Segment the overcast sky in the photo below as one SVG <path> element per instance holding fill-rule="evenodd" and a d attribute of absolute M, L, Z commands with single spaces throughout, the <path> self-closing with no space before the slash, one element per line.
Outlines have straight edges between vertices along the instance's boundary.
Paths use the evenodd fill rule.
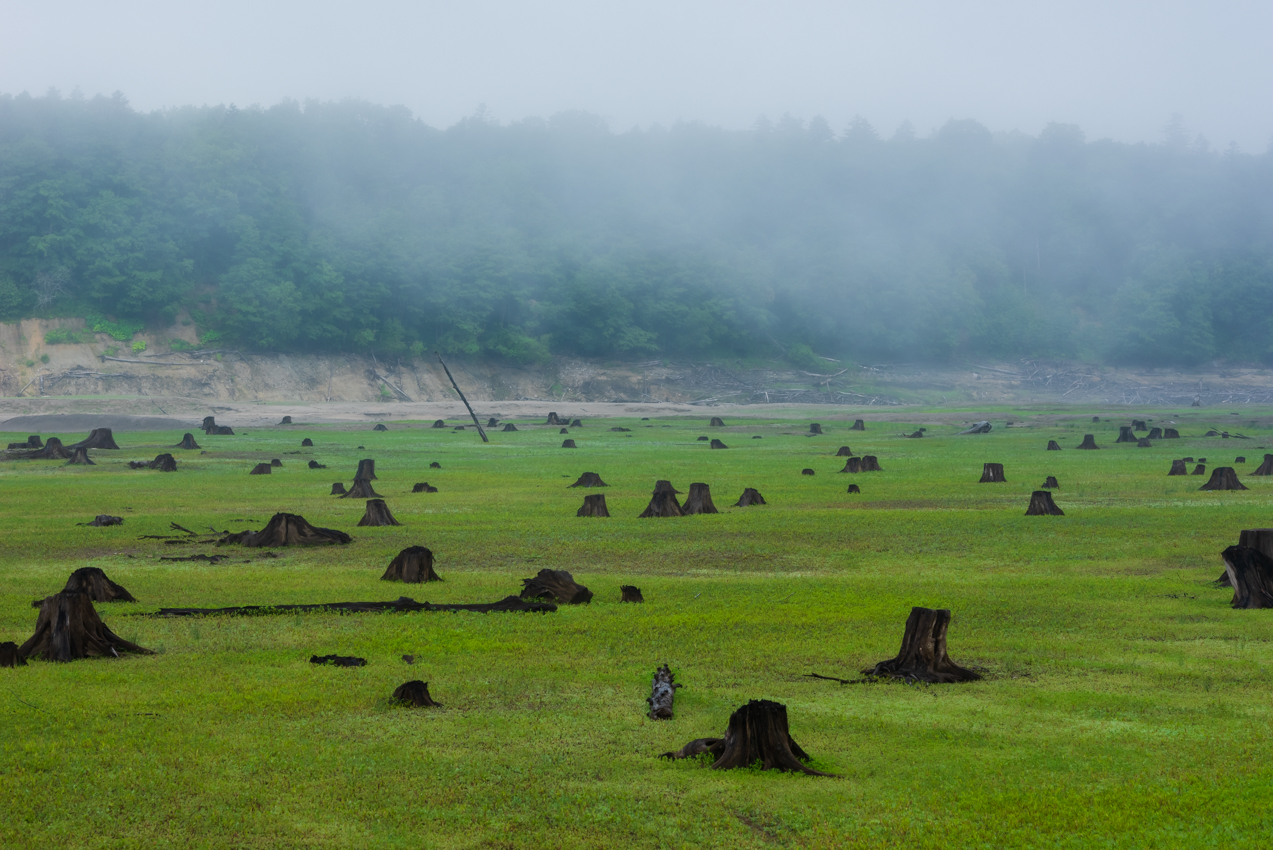
<path fill-rule="evenodd" d="M 729 2 L 682 0 L 491 2 L 456 0 L 448 2 L 236 2 L 73 2 L 0 0 L 0 92 L 124 93 L 138 110 L 189 104 L 272 104 L 282 100 L 359 98 L 406 106 L 431 125 L 447 127 L 483 103 L 501 123 L 576 108 L 606 116 L 614 130 L 693 119 L 732 128 L 748 127 L 761 115 L 823 116 L 839 131 L 855 113 L 863 115 L 886 136 L 907 119 L 923 134 L 951 118 L 976 118 L 992 129 L 1036 133 L 1049 121 L 1079 124 L 1090 138 L 1157 142 L 1171 114 L 1180 112 L 1191 135 L 1203 134 L 1215 148 L 1236 141 L 1247 152 L 1263 152 L 1273 138 L 1273 2 L 1116 2 L 957 2 L 820 2 Z"/>

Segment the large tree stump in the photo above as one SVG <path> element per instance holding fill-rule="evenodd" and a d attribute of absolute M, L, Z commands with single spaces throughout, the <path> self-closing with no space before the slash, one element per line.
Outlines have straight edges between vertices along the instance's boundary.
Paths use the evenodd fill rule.
<path fill-rule="evenodd" d="M 1047 476 L 1043 485 L 1042 486 L 1043 489 L 1059 489 L 1059 484 L 1055 476 Z"/>
<path fill-rule="evenodd" d="M 849 430 L 860 431 L 865 431 L 864 420 L 860 419 L 856 419 L 854 423 Z"/>
<path fill-rule="evenodd" d="M 560 420 L 556 412 L 549 412 L 545 425 L 559 425 L 563 424 Z"/>
<path fill-rule="evenodd" d="M 1193 475 L 1202 475 L 1206 474 L 1206 469 L 1205 464 L 1198 463 L 1190 474 Z"/>
<path fill-rule="evenodd" d="M 352 484 L 348 492 L 342 495 L 341 498 L 369 499 L 381 498 L 381 495 L 375 492 L 370 481 L 363 478 L 356 478 Z"/>
<path fill-rule="evenodd" d="M 1147 431 L 1148 429 L 1146 421 L 1142 420 L 1133 420 L 1132 425 L 1132 431 Z"/>
<path fill-rule="evenodd" d="M 95 463 L 89 456 L 85 447 L 79 446 L 73 449 L 67 465 L 95 465 Z"/>
<path fill-rule="evenodd" d="M 1078 449 L 1093 450 L 1099 449 L 1095 442 L 1094 435 L 1092 434 L 1085 434 L 1082 443 L 1077 447 Z"/>
<path fill-rule="evenodd" d="M 609 486 L 600 478 L 599 474 L 592 472 L 584 472 L 575 483 L 568 486 L 574 488 L 582 487 L 586 488 L 597 487 L 604 487 Z"/>
<path fill-rule="evenodd" d="M 217 427 L 214 416 L 206 416 L 200 426 L 203 431 L 215 430 Z"/>
<path fill-rule="evenodd" d="M 677 490 L 671 483 L 670 481 L 661 479 L 656 481 L 654 489 L 655 492 L 663 491 L 667 491 L 677 495 L 682 494 L 682 491 Z"/>
<path fill-rule="evenodd" d="M 1161 428 L 1156 426 L 1149 430 L 1146 439 L 1152 440 L 1157 439 L 1163 439 L 1163 432 Z"/>
<path fill-rule="evenodd" d="M 346 494 L 346 489 L 342 482 L 336 482 L 331 485 L 331 490 L 330 495 L 340 495 L 342 496 Z"/>
<path fill-rule="evenodd" d="M 832 776 L 808 767 L 801 761 L 807 761 L 810 757 L 792 738 L 789 731 L 786 706 L 769 700 L 752 700 L 731 714 L 721 754 L 711 767 L 715 769 L 747 768 L 758 762 L 762 770 L 774 769 L 823 776 Z"/>
<path fill-rule="evenodd" d="M 1051 451 L 1060 451 L 1061 448 L 1058 442 L 1054 440 L 1049 440 L 1046 450 Z"/>
<path fill-rule="evenodd" d="M 109 428 L 98 428 L 92 430 L 88 438 L 77 443 L 70 447 L 72 449 L 81 448 L 90 449 L 118 450 L 119 448 L 113 439 L 112 430 Z"/>
<path fill-rule="evenodd" d="M 979 680 L 981 676 L 954 663 L 947 655 L 947 632 L 951 619 L 951 612 L 947 609 L 933 609 L 913 607 L 906 622 L 901 648 L 896 658 L 879 662 L 872 668 L 862 671 L 865 676 L 886 677 L 934 683 L 962 682 Z"/>
<path fill-rule="evenodd" d="M 268 475 L 272 473 L 272 465 L 268 463 L 259 463 L 250 471 L 249 475 Z"/>
<path fill-rule="evenodd" d="M 201 428 L 206 435 L 234 435 L 233 429 L 228 426 L 218 426 L 215 422 L 214 416 L 208 416 L 204 418 Z"/>
<path fill-rule="evenodd" d="M 1217 467 L 1212 470 L 1210 480 L 1198 490 L 1205 491 L 1236 490 L 1247 490 L 1248 488 L 1241 484 L 1236 475 L 1235 470 L 1231 467 Z"/>
<path fill-rule="evenodd" d="M 421 583 L 441 580 L 434 570 L 434 557 L 431 550 L 422 546 L 412 546 L 400 551 L 396 557 L 391 561 L 380 580 L 399 581 L 407 583 Z"/>
<path fill-rule="evenodd" d="M 710 441 L 709 448 L 712 449 L 728 449 L 727 445 L 718 439 L 713 439 Z"/>
<path fill-rule="evenodd" d="M 762 495 L 755 488 L 746 488 L 734 506 L 745 507 L 756 505 L 764 505 L 766 503 Z"/>
<path fill-rule="evenodd" d="M 818 423 L 811 423 L 809 429 L 811 434 L 823 434 L 822 426 Z"/>
<path fill-rule="evenodd" d="M 117 636 L 100 619 L 88 594 L 81 592 L 63 591 L 46 598 L 41 602 L 34 635 L 17 651 L 23 657 L 65 662 L 88 657 L 119 657 L 121 652 L 153 655 L 151 651 Z"/>
<path fill-rule="evenodd" d="M 63 444 L 59 438 L 55 437 L 50 437 L 43 448 L 26 453 L 23 457 L 25 459 L 67 459 L 71 457 L 71 453 Z"/>
<path fill-rule="evenodd" d="M 383 423 L 378 423 L 373 427 L 373 431 L 381 432 L 388 431 L 387 426 Z"/>
<path fill-rule="evenodd" d="M 185 433 L 180 443 L 173 447 L 186 450 L 195 450 L 200 448 L 191 433 Z"/>
<path fill-rule="evenodd" d="M 853 456 L 852 449 L 848 446 L 841 446 L 838 450 L 835 456 L 838 457 L 849 457 Z"/>
<path fill-rule="evenodd" d="M 608 511 L 604 494 L 592 494 L 585 496 L 583 504 L 578 510 L 576 516 L 579 517 L 601 517 L 608 518 L 610 515 Z"/>
<path fill-rule="evenodd" d="M 444 429 L 447 427 L 445 421 L 441 419 L 436 419 L 430 428 L 437 429 Z"/>
<path fill-rule="evenodd" d="M 1136 442 L 1137 447 L 1143 448 L 1152 447 L 1151 441 L 1146 438 L 1141 438 Z"/>
<path fill-rule="evenodd" d="M 983 463 L 983 471 L 979 483 L 1006 483 L 1003 464 L 997 463 Z"/>
<path fill-rule="evenodd" d="M 1064 512 L 1054 503 L 1051 492 L 1047 490 L 1037 490 L 1032 492 L 1030 503 L 1025 514 L 1027 516 L 1041 516 L 1045 515 L 1058 516 L 1063 516 Z"/>
<path fill-rule="evenodd" d="M 1173 460 L 1168 476 L 1183 476 L 1189 474 L 1184 460 Z"/>
<path fill-rule="evenodd" d="M 519 596 L 523 599 L 551 598 L 562 604 L 582 604 L 589 603 L 593 595 L 586 587 L 576 583 L 568 571 L 541 569 L 535 577 L 523 579 L 524 588 Z"/>
<path fill-rule="evenodd" d="M 684 513 L 673 491 L 663 491 L 655 490 L 646 509 L 637 518 L 682 517 Z"/>
<path fill-rule="evenodd" d="M 623 585 L 620 587 L 621 593 L 620 603 L 644 603 L 643 595 L 638 587 L 629 585 Z"/>
<path fill-rule="evenodd" d="M 850 484 L 846 492 L 849 494 L 860 494 L 861 492 L 860 486 L 856 484 Z"/>
<path fill-rule="evenodd" d="M 569 449 L 577 448 L 575 441 L 572 439 L 567 439 L 562 442 L 562 448 L 571 448 Z"/>
<path fill-rule="evenodd" d="M 239 544 L 250 547 L 278 547 L 292 545 L 314 545 L 347 544 L 353 539 L 347 534 L 338 530 L 313 526 L 300 515 L 277 512 L 260 532 L 247 531 L 229 535 L 218 541 L 218 545 L 231 544 Z"/>
<path fill-rule="evenodd" d="M 666 663 L 655 670 L 652 682 L 652 695 L 646 700 L 649 706 L 648 717 L 653 720 L 673 718 L 673 705 L 675 690 L 684 686 L 674 682 L 674 676 Z"/>
<path fill-rule="evenodd" d="M 1163 439 L 1178 439 L 1180 435 L 1177 429 L 1169 428 L 1165 428 L 1163 432 Z"/>
<path fill-rule="evenodd" d="M 412 492 L 415 493 L 434 493 L 438 492 L 438 489 L 427 482 L 420 482 L 413 485 Z"/>
<path fill-rule="evenodd" d="M 857 457 L 849 457 L 846 461 L 845 467 L 839 471 L 842 473 L 857 473 L 862 471 L 862 459 Z"/>
<path fill-rule="evenodd" d="M 85 593 L 93 602 L 134 602 L 138 601 L 126 589 L 109 579 L 101 568 L 85 567 L 73 571 L 63 589 L 64 592 Z"/>
<path fill-rule="evenodd" d="M 393 693 L 393 699 L 398 702 L 410 704 L 414 707 L 441 707 L 440 703 L 435 702 L 431 697 L 428 690 L 428 683 L 418 680 L 402 683 Z"/>
<path fill-rule="evenodd" d="M 15 642 L 10 641 L 0 643 L 0 668 L 11 668 L 27 665 L 26 659 L 18 653 L 19 648 Z"/>
<path fill-rule="evenodd" d="M 1129 442 L 1133 443 L 1137 442 L 1137 437 L 1134 435 L 1130 426 L 1120 426 L 1120 432 L 1118 437 L 1115 442 L 1118 443 L 1125 443 Z"/>
<path fill-rule="evenodd" d="M 725 424 L 721 418 L 717 417 L 712 417 L 709 423 L 709 427 L 725 427 Z"/>
<path fill-rule="evenodd" d="M 569 427 L 574 428 L 584 427 L 581 419 L 576 418 L 571 421 Z"/>
<path fill-rule="evenodd" d="M 801 470 L 801 475 L 806 476 L 813 476 L 816 474 L 814 469 L 810 468 L 805 468 Z"/>
<path fill-rule="evenodd" d="M 1273 454 L 1264 454 L 1262 464 L 1254 471 L 1250 474 L 1260 476 L 1268 476 L 1273 475 Z M 53 442 L 51 437 L 50 442 Z"/>
<path fill-rule="evenodd" d="M 514 432 L 518 431 L 517 427 L 512 423 L 508 423 L 503 426 L 502 431 L 505 432 Z"/>
<path fill-rule="evenodd" d="M 1259 528 L 1255 529 L 1245 529 L 1240 532 L 1239 545 L 1256 549 L 1269 558 L 1273 560 L 1273 528 Z"/>
<path fill-rule="evenodd" d="M 167 472 L 177 471 L 177 465 L 175 459 L 171 453 L 163 453 L 156 456 L 157 457 L 146 465 L 152 469 Z"/>
<path fill-rule="evenodd" d="M 871 455 L 864 455 L 861 459 L 861 472 L 882 471 L 882 469 L 878 462 L 877 456 Z"/>
<path fill-rule="evenodd" d="M 1222 552 L 1227 577 L 1234 592 L 1231 606 L 1236 609 L 1273 608 L 1273 559 L 1257 548 L 1243 545 L 1229 547 Z"/>
<path fill-rule="evenodd" d="M 359 521 L 357 525 L 363 527 L 398 526 L 402 525 L 392 515 L 383 499 L 368 499 L 366 503 L 364 516 Z"/>
<path fill-rule="evenodd" d="M 363 459 L 359 461 L 354 479 L 378 480 L 375 471 L 375 463 L 374 459 Z"/>
<path fill-rule="evenodd" d="M 710 514 L 719 513 L 712 501 L 709 485 L 705 483 L 691 483 L 687 499 L 682 509 L 683 515 Z"/>

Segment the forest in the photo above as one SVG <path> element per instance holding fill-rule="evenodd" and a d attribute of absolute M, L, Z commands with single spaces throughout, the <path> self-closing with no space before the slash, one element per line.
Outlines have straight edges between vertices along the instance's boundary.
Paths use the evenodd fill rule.
<path fill-rule="evenodd" d="M 952 120 L 925 137 L 908 125 L 881 133 L 860 117 L 838 132 L 822 119 L 760 119 L 746 132 L 689 123 L 617 131 L 597 116 L 577 112 L 500 124 L 482 109 L 446 130 L 427 126 L 405 109 L 360 101 L 284 103 L 269 107 L 202 106 L 142 113 L 122 96 L 68 97 L 52 91 L 43 96 L 0 95 L 0 319 L 72 315 L 120 338 L 179 320 L 193 323 L 203 344 L 285 351 L 364 351 L 403 356 L 435 350 L 527 363 L 562 354 L 611 359 L 784 357 L 801 366 L 830 365 L 813 354 L 858 362 L 941 362 L 973 357 L 1079 359 L 1103 363 L 1184 366 L 1217 360 L 1273 363 L 1273 158 L 1191 139 L 1177 120 L 1154 145 L 1090 140 L 1074 125 L 1051 124 L 1037 136 L 992 132 L 974 120 Z"/>

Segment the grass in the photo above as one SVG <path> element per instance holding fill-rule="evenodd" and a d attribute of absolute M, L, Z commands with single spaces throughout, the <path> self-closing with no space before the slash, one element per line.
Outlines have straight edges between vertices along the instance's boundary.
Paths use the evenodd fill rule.
<path fill-rule="evenodd" d="M 75 567 L 98 565 L 142 601 L 97 605 L 108 626 L 157 655 L 0 670 L 0 844 L 6 847 L 812 847 L 1263 847 L 1273 829 L 1271 612 L 1230 610 L 1230 592 L 1209 586 L 1240 529 L 1270 525 L 1273 479 L 1249 476 L 1273 438 L 1267 410 L 1240 420 L 1251 441 L 1189 437 L 1143 449 L 1114 445 L 1115 424 L 1015 411 L 1017 426 L 978 436 L 896 437 L 913 426 L 878 423 L 863 434 L 822 416 L 826 436 L 804 437 L 806 422 L 732 419 L 724 430 L 695 419 L 592 421 L 570 432 L 581 448 L 562 451 L 556 427 L 490 436 L 393 423 L 388 432 L 297 425 L 199 439 L 207 453 L 177 451 L 178 473 L 128 470 L 125 461 L 153 457 L 181 433 L 116 433 L 121 452 L 95 452 L 95 468 L 47 462 L 0 462 L 5 534 L 0 540 L 0 639 L 24 642 L 35 624 L 31 601 L 58 590 Z M 569 570 L 596 593 L 592 603 L 546 615 L 294 615 L 166 620 L 132 616 L 161 607 L 412 598 L 437 602 L 494 601 L 543 567 Z M 786 703 L 794 736 L 836 780 L 657 760 L 694 737 L 722 734 L 731 710 L 754 697 Z M 896 652 L 911 605 L 952 608 L 951 658 L 986 669 L 986 681 L 959 686 L 843 685 L 803 678 L 809 671 L 846 678 Z M 259 528 L 278 510 L 353 534 L 349 547 L 262 552 L 138 539 L 178 523 L 197 530 Z M 656 478 L 709 482 L 721 514 L 672 520 L 637 520 Z M 326 495 L 364 457 L 375 457 L 380 491 L 403 527 L 356 529 L 363 503 Z M 1204 477 L 1165 477 L 1173 457 L 1207 456 L 1209 469 L 1242 453 L 1244 492 L 1198 492 Z M 392 555 L 415 543 L 433 548 L 444 583 L 408 587 L 378 581 Z M 666 660 L 682 683 L 671 722 L 644 718 L 651 673 Z M 566 488 L 584 470 L 601 473 L 612 519 L 575 519 L 585 491 Z M 421 677 L 444 708 L 412 711 L 390 704 L 393 688 Z M 1065 517 L 1023 517 L 1030 492 L 1052 473 Z M 840 476 L 839 445 L 879 456 L 884 472 Z M 310 654 L 365 656 L 364 669 L 312 667 Z M 1004 462 L 1008 484 L 977 485 L 983 461 Z M 157 560 L 194 551 L 231 555 L 219 565 Z M 748 485 L 762 491 L 767 507 L 726 508 Z M 126 517 L 120 528 L 79 527 L 100 512 Z M 647 603 L 619 605 L 619 584 L 639 585 Z M 268 477 L 246 473 L 274 456 L 285 464 Z M 1091 430 L 1104 451 L 1071 450 Z M 699 434 L 723 438 L 729 451 L 709 451 Z M 428 480 L 440 493 L 410 494 L 413 482 Z M 1180 416 L 1182 434 L 1205 429 Z"/>

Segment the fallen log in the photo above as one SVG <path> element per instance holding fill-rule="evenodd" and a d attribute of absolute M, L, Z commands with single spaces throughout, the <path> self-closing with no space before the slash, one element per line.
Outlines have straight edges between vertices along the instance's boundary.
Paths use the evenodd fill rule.
<path fill-rule="evenodd" d="M 90 522 L 77 524 L 83 526 L 104 527 L 123 524 L 123 518 L 109 515 L 98 515 Z"/>
<path fill-rule="evenodd" d="M 163 608 L 151 615 L 139 615 L 160 617 L 261 615 L 302 611 L 357 613 L 375 613 L 454 612 L 467 611 L 480 613 L 527 612 L 547 613 L 557 611 L 557 606 L 551 603 L 529 602 L 516 596 L 508 596 L 498 602 L 477 604 L 433 604 L 426 602 L 421 603 L 406 597 L 393 601 L 379 602 L 353 602 L 240 606 L 221 608 Z"/>
<path fill-rule="evenodd" d="M 651 696 L 646 699 L 649 706 L 648 717 L 653 720 L 668 719 L 673 718 L 673 705 L 675 690 L 684 686 L 674 682 L 674 676 L 666 663 L 655 670 L 651 686 Z"/>
<path fill-rule="evenodd" d="M 949 683 L 981 680 L 981 675 L 953 663 L 947 655 L 947 632 L 951 619 L 951 612 L 947 609 L 931 609 L 915 606 L 911 611 L 906 622 L 901 648 L 894 658 L 879 662 L 873 667 L 862 671 L 865 676 L 937 683 Z"/>

